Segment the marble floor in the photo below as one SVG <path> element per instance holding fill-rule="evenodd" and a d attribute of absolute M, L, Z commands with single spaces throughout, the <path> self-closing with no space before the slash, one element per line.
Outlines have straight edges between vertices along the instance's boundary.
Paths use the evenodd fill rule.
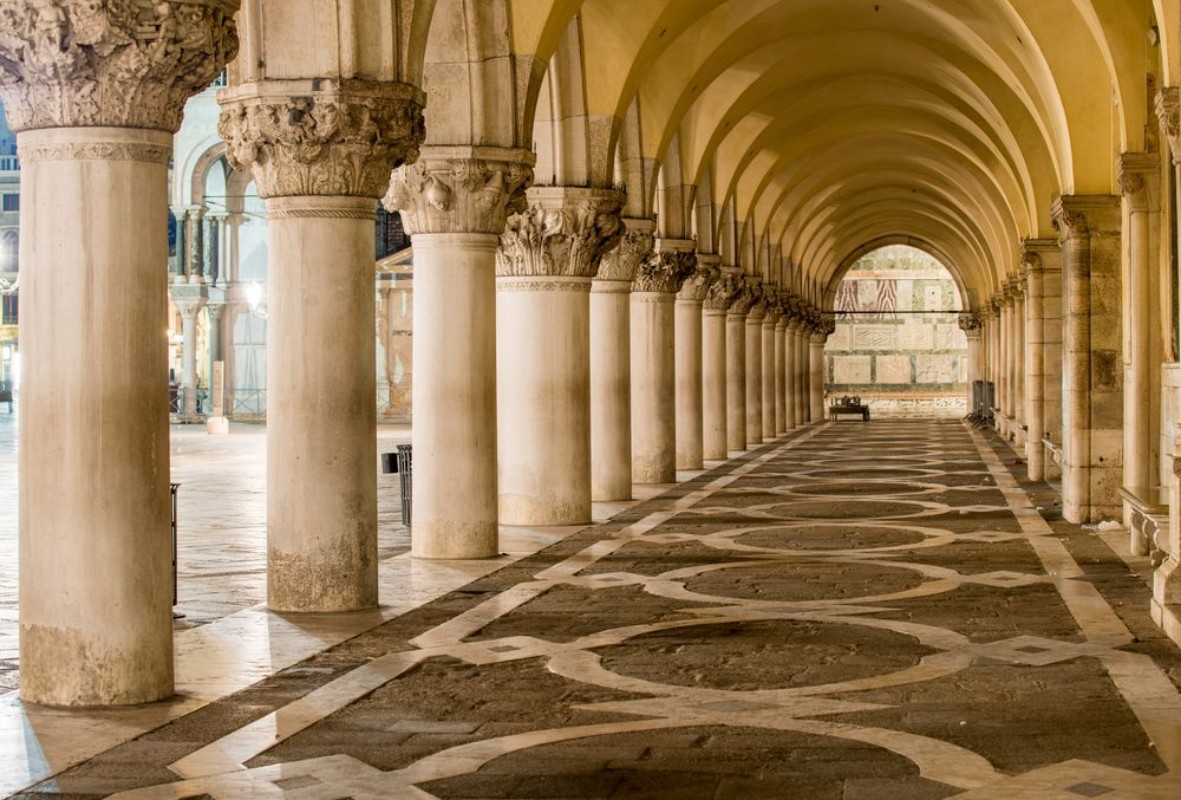
<path fill-rule="evenodd" d="M 1105 538 L 1037 512 L 1045 488 L 1028 484 L 1008 447 L 952 421 L 882 421 L 813 426 L 670 486 L 646 489 L 637 503 L 596 509 L 599 524 L 583 529 L 503 529 L 504 559 L 427 566 L 410 560 L 392 538 L 384 545 L 382 609 L 369 615 L 282 618 L 256 606 L 214 609 L 178 635 L 178 697 L 174 702 L 117 711 L 66 712 L 24 707 L 10 694 L 0 706 L 0 790 L 18 797 L 223 798 L 795 798 L 843 800 L 1181 798 L 1181 653 L 1148 619 L 1144 578 Z M 227 539 L 210 539 L 216 549 L 233 539 L 233 514 L 223 517 Z M 12 473 L 0 459 L 0 494 Z"/>

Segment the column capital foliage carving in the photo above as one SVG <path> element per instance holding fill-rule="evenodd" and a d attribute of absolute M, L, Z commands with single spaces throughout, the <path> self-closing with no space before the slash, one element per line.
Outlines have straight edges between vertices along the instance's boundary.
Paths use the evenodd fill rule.
<path fill-rule="evenodd" d="M 983 328 L 984 324 L 983 320 L 979 314 L 974 312 L 964 312 L 959 314 L 958 321 L 959 328 L 966 333 L 979 333 Z"/>
<path fill-rule="evenodd" d="M 686 279 L 677 295 L 679 299 L 688 300 L 700 303 L 704 303 L 714 282 L 718 279 L 720 272 L 717 268 L 702 264 L 698 261 L 695 272 Z"/>
<path fill-rule="evenodd" d="M 764 324 L 777 325 L 784 314 L 784 309 L 779 292 L 772 287 L 768 287 L 769 291 L 766 294 L 764 302 L 765 308 Z"/>
<path fill-rule="evenodd" d="M 550 276 L 593 278 L 605 253 L 617 246 L 624 232 L 621 214 L 626 199 L 620 191 L 605 189 L 578 189 L 557 187 L 530 190 L 528 208 L 508 218 L 497 255 L 497 275 L 506 277 Z"/>
<path fill-rule="evenodd" d="M 289 196 L 343 196 L 379 198 L 386 192 L 392 168 L 417 160 L 425 131 L 422 114 L 423 94 L 413 85 L 388 82 L 318 79 L 295 81 L 265 81 L 222 90 L 218 97 L 223 109 L 217 130 L 227 144 L 226 159 L 234 169 L 251 166 L 260 194 L 263 198 Z"/>
<path fill-rule="evenodd" d="M 642 260 L 653 252 L 655 240 L 655 223 L 649 220 L 625 219 L 625 230 L 617 246 L 604 255 L 600 263 L 597 279 L 605 281 L 617 281 L 631 283 Z"/>
<path fill-rule="evenodd" d="M 67 127 L 125 127 L 177 132 L 185 100 L 209 86 L 226 63 L 236 57 L 238 42 L 233 15 L 239 7 L 238 0 L 29 0 L 0 3 L 0 94 L 11 126 L 15 131 Z"/>
<path fill-rule="evenodd" d="M 748 278 L 748 283 L 754 296 L 753 301 L 748 312 L 748 320 L 755 322 L 760 322 L 765 318 L 767 311 L 767 301 L 766 290 L 759 279 L 752 280 Z"/>
<path fill-rule="evenodd" d="M 759 295 L 755 291 L 755 286 L 744 277 L 738 276 L 741 286 L 729 309 L 729 313 L 745 315 L 750 313 L 752 308 L 759 299 Z"/>
<path fill-rule="evenodd" d="M 1118 197 L 1107 195 L 1066 195 L 1057 199 L 1053 204 L 1051 210 L 1054 228 L 1059 232 L 1060 240 L 1076 238 L 1083 238 L 1096 234 L 1118 234 L 1120 229 L 1120 201 Z"/>
<path fill-rule="evenodd" d="M 526 190 L 532 185 L 534 156 L 526 151 L 492 148 L 430 147 L 425 149 L 416 163 L 396 169 L 391 176 L 389 189 L 383 200 L 384 207 L 391 212 L 400 212 L 405 229 L 410 234 L 479 233 L 499 235 L 504 232 L 508 215 L 525 211 L 527 207 Z"/>
<path fill-rule="evenodd" d="M 1181 89 L 1175 86 L 1162 88 L 1155 98 L 1155 110 L 1175 161 L 1181 156 Z"/>
<path fill-rule="evenodd" d="M 632 286 L 632 292 L 660 292 L 674 294 L 680 290 L 682 284 L 697 272 L 697 260 L 695 252 L 687 250 L 650 253 L 639 265 Z"/>
<path fill-rule="evenodd" d="M 705 309 L 712 311 L 728 311 L 739 297 L 746 286 L 740 276 L 731 274 L 721 274 L 709 287 L 704 302 Z"/>

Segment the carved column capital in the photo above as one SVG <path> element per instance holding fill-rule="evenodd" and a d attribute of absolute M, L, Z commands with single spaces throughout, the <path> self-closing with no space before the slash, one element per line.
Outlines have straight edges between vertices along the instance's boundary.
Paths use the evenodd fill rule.
<path fill-rule="evenodd" d="M 379 198 L 386 192 L 392 168 L 417 160 L 425 131 L 422 114 L 424 95 L 418 88 L 400 83 L 357 80 L 316 79 L 304 80 L 264 81 L 221 90 L 218 97 L 222 110 L 217 131 L 227 143 L 226 158 L 233 169 L 251 167 L 262 198 L 289 196 L 341 196 Z"/>
<path fill-rule="evenodd" d="M 694 275 L 698 267 L 696 253 L 691 249 L 669 248 L 669 239 L 657 242 L 657 252 L 652 253 L 640 263 L 632 285 L 632 292 L 658 292 L 676 294 L 687 279 Z"/>
<path fill-rule="evenodd" d="M 763 319 L 764 325 L 777 326 L 783 316 L 784 312 L 780 293 L 776 287 L 769 286 L 765 288 L 764 298 L 765 314 Z"/>
<path fill-rule="evenodd" d="M 1117 167 L 1117 176 L 1121 192 L 1134 212 L 1150 211 L 1159 208 L 1159 156 L 1155 153 L 1125 153 L 1120 156 Z"/>
<path fill-rule="evenodd" d="M 184 319 L 191 320 L 206 304 L 206 298 L 198 295 L 191 295 L 189 296 L 173 297 L 173 303 Z"/>
<path fill-rule="evenodd" d="M 0 94 L 12 129 L 19 131 L 48 128 L 115 127 L 178 131 L 185 100 L 207 87 L 237 52 L 238 41 L 233 15 L 239 7 L 239 0 L 177 0 L 132 3 L 125 0 L 35 0 L 0 3 Z"/>
<path fill-rule="evenodd" d="M 964 312 L 959 314 L 958 321 L 959 328 L 966 333 L 970 335 L 974 333 L 978 335 L 983 328 L 984 324 L 980 314 L 973 312 Z"/>
<path fill-rule="evenodd" d="M 698 259 L 695 272 L 690 275 L 682 285 L 677 295 L 677 299 L 702 304 L 706 299 L 712 285 L 719 277 L 720 271 L 717 267 L 704 264 Z"/>
<path fill-rule="evenodd" d="M 528 208 L 508 218 L 497 255 L 497 275 L 503 277 L 529 277 L 540 276 L 594 278 L 604 254 L 616 246 L 623 234 L 622 209 L 626 198 L 618 190 L 557 187 L 532 188 L 527 192 Z"/>
<path fill-rule="evenodd" d="M 1118 234 L 1120 227 L 1120 201 L 1118 197 L 1107 195 L 1064 195 L 1054 202 L 1051 209 L 1054 227 L 1059 233 L 1060 242 L 1068 239 L 1085 238 L 1097 233 Z"/>
<path fill-rule="evenodd" d="M 393 173 L 383 204 L 390 212 L 400 212 L 405 230 L 410 234 L 479 233 L 499 235 L 504 232 L 508 215 L 525 211 L 527 207 L 526 190 L 532 183 L 535 157 L 528 151 L 485 147 L 427 147 L 415 164 L 398 168 Z"/>
<path fill-rule="evenodd" d="M 707 311 L 718 311 L 723 312 L 728 311 L 733 304 L 738 298 L 745 287 L 739 275 L 729 274 L 719 270 L 719 276 L 709 287 L 704 302 L 704 306 Z"/>
<path fill-rule="evenodd" d="M 625 218 L 623 222 L 625 229 L 617 246 L 605 254 L 600 263 L 596 281 L 615 281 L 631 283 L 642 260 L 653 252 L 655 240 L 655 222 L 649 219 Z"/>
<path fill-rule="evenodd" d="M 728 310 L 731 314 L 747 316 L 755 304 L 759 300 L 759 296 L 752 285 L 746 277 L 740 274 L 736 276 L 739 283 L 739 289 L 732 302 Z"/>
<path fill-rule="evenodd" d="M 1161 129 L 1165 136 L 1175 161 L 1181 156 L 1181 90 L 1177 87 L 1165 87 L 1157 94 L 1155 102 L 1155 110 L 1160 122 Z"/>
<path fill-rule="evenodd" d="M 754 299 L 748 311 L 748 321 L 761 324 L 767 313 L 767 302 L 766 290 L 762 283 L 761 277 L 755 276 L 747 276 L 747 282 Z"/>

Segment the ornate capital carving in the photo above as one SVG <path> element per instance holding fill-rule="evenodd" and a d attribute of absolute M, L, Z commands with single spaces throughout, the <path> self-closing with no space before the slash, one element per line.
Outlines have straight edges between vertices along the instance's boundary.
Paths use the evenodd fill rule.
<path fill-rule="evenodd" d="M 549 187 L 528 190 L 529 208 L 508 218 L 497 255 L 497 276 L 557 276 L 594 278 L 603 255 L 617 245 L 623 234 L 621 213 L 626 197 L 616 190 Z"/>
<path fill-rule="evenodd" d="M 400 212 L 405 229 L 409 234 L 468 233 L 503 234 L 508 214 L 523 212 L 527 209 L 526 190 L 532 184 L 534 156 L 526 151 L 491 148 L 429 147 L 415 164 L 396 169 L 391 176 L 389 190 L 382 201 L 386 210 Z"/>
<path fill-rule="evenodd" d="M 226 159 L 234 169 L 251 166 L 261 197 L 298 196 L 349 196 L 379 198 L 386 192 L 392 168 L 417 160 L 425 131 L 422 114 L 423 93 L 414 86 L 389 82 L 320 79 L 309 81 L 266 81 L 220 91 L 219 102 L 223 108 L 217 131 L 227 143 Z"/>
<path fill-rule="evenodd" d="M 674 294 L 680 290 L 681 285 L 697 271 L 697 259 L 694 251 L 665 251 L 651 253 L 640 263 L 632 285 L 632 292 L 660 292 Z"/>
<path fill-rule="evenodd" d="M 686 279 L 677 295 L 678 299 L 692 301 L 698 303 L 704 303 L 712 285 L 719 277 L 720 272 L 717 268 L 702 263 L 698 260 L 695 272 Z"/>
<path fill-rule="evenodd" d="M 706 310 L 715 311 L 728 311 L 732 305 L 739 297 L 745 286 L 740 276 L 732 274 L 719 274 L 718 278 L 709 286 L 704 304 Z"/>
<path fill-rule="evenodd" d="M 983 330 L 984 324 L 983 320 L 978 313 L 970 312 L 964 312 L 959 314 L 958 321 L 959 328 L 966 333 L 977 333 Z"/>
<path fill-rule="evenodd" d="M 759 300 L 759 295 L 755 291 L 753 286 L 744 276 L 738 275 L 737 278 L 740 285 L 739 289 L 732 302 L 729 309 L 729 313 L 739 315 L 748 315 L 756 302 Z"/>
<path fill-rule="evenodd" d="M 617 246 L 604 255 L 600 263 L 596 279 L 600 281 L 617 281 L 631 283 L 642 260 L 652 253 L 655 240 L 655 223 L 651 220 L 629 218 L 623 220 L 625 230 Z"/>
<path fill-rule="evenodd" d="M 73 127 L 125 127 L 177 132 L 185 100 L 209 86 L 220 71 L 237 53 L 237 34 L 233 16 L 239 0 L 158 0 L 151 2 L 120 0 L 36 0 L 0 3 L 0 96 L 13 130 Z"/>
<path fill-rule="evenodd" d="M 1127 199 L 1133 211 L 1149 211 L 1158 206 L 1159 170 L 1159 159 L 1157 153 L 1125 153 L 1120 156 L 1118 163 L 1117 176 L 1122 195 Z"/>
<path fill-rule="evenodd" d="M 1118 233 L 1120 225 L 1120 198 L 1108 195 L 1069 195 L 1061 197 L 1053 203 L 1051 210 L 1054 228 L 1059 232 L 1060 240 L 1076 238 L 1084 238 L 1096 233 Z"/>
<path fill-rule="evenodd" d="M 765 317 L 767 312 L 767 296 L 765 287 L 761 284 L 761 278 L 755 277 L 749 277 L 747 281 L 753 296 L 753 301 L 748 312 L 748 321 L 761 323 Z"/>
<path fill-rule="evenodd" d="M 1165 87 L 1156 95 L 1155 108 L 1162 131 L 1165 135 L 1175 161 L 1181 154 L 1181 90 L 1177 87 Z"/>
<path fill-rule="evenodd" d="M 781 297 L 778 291 L 773 287 L 767 287 L 767 292 L 765 293 L 764 304 L 765 308 L 764 325 L 777 325 L 783 316 L 784 310 Z"/>

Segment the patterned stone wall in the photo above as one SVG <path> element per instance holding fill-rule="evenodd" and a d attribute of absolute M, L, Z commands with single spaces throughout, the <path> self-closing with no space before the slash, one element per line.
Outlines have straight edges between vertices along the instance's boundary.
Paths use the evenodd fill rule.
<path fill-rule="evenodd" d="M 878 415 L 931 415 L 961 416 L 966 413 L 967 341 L 956 320 L 962 303 L 956 285 L 944 266 L 920 250 L 896 245 L 873 252 L 856 263 L 840 286 L 836 299 L 836 329 L 826 345 L 828 391 L 830 396 L 858 395 Z"/>

